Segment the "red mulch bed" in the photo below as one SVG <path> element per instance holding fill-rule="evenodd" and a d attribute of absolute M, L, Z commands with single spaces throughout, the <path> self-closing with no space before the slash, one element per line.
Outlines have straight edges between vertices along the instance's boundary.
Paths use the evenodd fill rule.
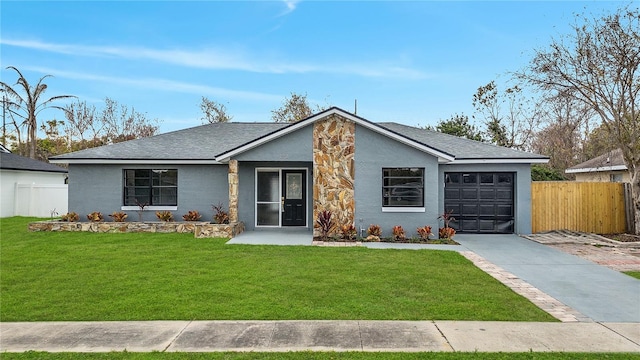
<path fill-rule="evenodd" d="M 640 242 L 640 236 L 636 235 L 628 234 L 602 234 L 601 236 L 607 237 L 607 238 L 622 242 Z"/>

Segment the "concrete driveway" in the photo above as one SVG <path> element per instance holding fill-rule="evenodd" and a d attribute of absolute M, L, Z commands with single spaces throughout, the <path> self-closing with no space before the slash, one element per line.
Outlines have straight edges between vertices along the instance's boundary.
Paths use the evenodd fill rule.
<path fill-rule="evenodd" d="M 640 322 L 640 281 L 624 274 L 586 260 L 520 237 L 516 235 L 484 235 L 456 234 L 455 240 L 463 246 L 515 275 L 572 308 L 598 322 Z"/>

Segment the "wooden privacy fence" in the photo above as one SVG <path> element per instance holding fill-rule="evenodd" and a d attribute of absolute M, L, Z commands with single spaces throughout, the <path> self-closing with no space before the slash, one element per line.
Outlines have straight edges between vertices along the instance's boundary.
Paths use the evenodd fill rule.
<path fill-rule="evenodd" d="M 569 230 L 601 234 L 624 233 L 627 227 L 625 211 L 625 184 L 621 183 L 587 182 L 532 182 L 532 232 L 538 232 L 556 230 Z"/>

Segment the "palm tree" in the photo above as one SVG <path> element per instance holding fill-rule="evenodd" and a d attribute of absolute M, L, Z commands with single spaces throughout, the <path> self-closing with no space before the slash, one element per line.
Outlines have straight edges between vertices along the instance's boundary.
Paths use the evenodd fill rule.
<path fill-rule="evenodd" d="M 54 101 L 69 98 L 74 98 L 74 96 L 68 95 L 61 95 L 52 97 L 45 101 L 39 102 L 40 98 L 47 89 L 47 85 L 43 83 L 43 80 L 53 75 L 46 75 L 40 78 L 35 87 L 31 87 L 28 81 L 18 69 L 14 66 L 10 66 L 6 69 L 12 69 L 17 72 L 19 77 L 15 85 L 19 85 L 24 91 L 24 97 L 10 85 L 0 81 L 0 91 L 7 94 L 6 105 L 10 112 L 18 116 L 24 120 L 21 125 L 27 125 L 27 142 L 29 150 L 29 158 L 36 159 L 37 131 L 38 127 L 37 120 L 37 116 L 40 111 L 50 107 L 61 109 L 60 107 L 49 105 Z"/>

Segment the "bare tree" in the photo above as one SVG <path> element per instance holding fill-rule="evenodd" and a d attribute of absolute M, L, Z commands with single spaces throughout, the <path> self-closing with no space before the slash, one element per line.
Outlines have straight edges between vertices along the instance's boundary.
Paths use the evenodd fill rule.
<path fill-rule="evenodd" d="M 281 107 L 275 110 L 272 110 L 272 120 L 275 122 L 291 123 L 299 121 L 311 116 L 314 112 L 308 102 L 307 98 L 307 94 L 299 94 L 292 92 L 289 98 L 285 99 Z M 324 110 L 327 108 L 316 105 L 316 113 Z"/>
<path fill-rule="evenodd" d="M 572 32 L 557 39 L 552 39 L 550 46 L 546 49 L 538 49 L 529 65 L 523 70 L 516 74 L 519 78 L 551 94 L 561 94 L 572 97 L 593 109 L 599 117 L 622 151 L 626 166 L 630 170 L 635 212 L 635 231 L 640 234 L 640 106 L 638 97 L 640 93 L 640 13 L 638 9 L 627 6 L 611 14 L 607 14 L 601 17 L 590 17 L 578 15 Z"/>
<path fill-rule="evenodd" d="M 488 140 L 497 145 L 517 149 L 526 150 L 539 123 L 539 115 L 536 108 L 530 99 L 525 99 L 522 93 L 522 89 L 517 85 L 507 88 L 504 92 L 500 93 L 494 80 L 479 88 L 473 96 L 472 103 L 478 114 L 484 118 Z"/>
<path fill-rule="evenodd" d="M 100 120 L 104 128 L 104 135 L 107 143 L 115 143 L 138 138 L 151 136 L 155 135 L 159 127 L 156 119 L 148 119 L 145 114 L 137 112 L 133 107 L 129 110 L 128 106 L 120 104 L 116 101 L 107 97 L 105 100 L 105 107 L 101 114 Z"/>
<path fill-rule="evenodd" d="M 74 97 L 70 95 L 61 95 L 52 97 L 44 101 L 40 101 L 41 97 L 47 89 L 47 85 L 43 81 L 52 75 L 46 75 L 40 78 L 37 84 L 32 87 L 20 71 L 16 67 L 10 66 L 6 69 L 13 69 L 18 75 L 18 79 L 15 85 L 25 94 L 21 95 L 20 92 L 4 82 L 0 82 L 0 90 L 7 95 L 8 110 L 14 115 L 18 116 L 23 119 L 22 125 L 26 126 L 27 130 L 28 155 L 32 159 L 36 159 L 37 137 L 38 126 L 37 117 L 40 111 L 50 107 L 59 108 L 59 107 L 49 105 L 54 101 Z"/>
<path fill-rule="evenodd" d="M 204 116 L 200 119 L 205 123 L 223 123 L 230 122 L 233 117 L 227 114 L 227 110 L 225 104 L 218 103 L 203 96 L 200 104 L 200 108 Z"/>

